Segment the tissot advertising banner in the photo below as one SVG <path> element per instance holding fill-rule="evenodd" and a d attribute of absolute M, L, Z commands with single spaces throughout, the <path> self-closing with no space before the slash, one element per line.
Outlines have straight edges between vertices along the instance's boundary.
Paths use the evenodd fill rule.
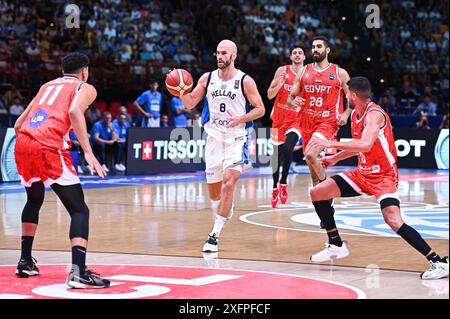
<path fill-rule="evenodd" d="M 204 157 L 207 136 L 203 129 L 199 128 L 176 128 L 172 129 L 144 128 L 130 128 L 128 132 L 127 169 L 127 174 L 151 174 L 165 172 L 185 172 L 196 171 L 205 169 Z M 250 137 L 248 140 L 248 155 L 254 167 L 270 165 L 270 159 L 273 152 L 273 147 L 270 141 L 270 129 L 266 128 L 260 128 L 251 131 Z"/>
<path fill-rule="evenodd" d="M 449 129 L 437 130 L 420 130 L 416 128 L 402 128 L 394 129 L 394 134 L 397 151 L 397 163 L 399 168 L 449 169 L 448 158 L 449 152 L 448 141 Z M 339 131 L 338 138 L 342 141 L 347 140 L 350 136 L 350 129 L 346 127 Z M 356 157 L 340 162 L 340 165 L 356 165 L 357 159 Z"/>
<path fill-rule="evenodd" d="M 154 128 L 130 128 L 128 142 L 128 153 L 127 174 L 148 174 L 166 172 L 184 172 L 204 170 L 204 150 L 206 143 L 206 135 L 202 129 L 183 128 L 177 129 L 166 128 L 162 129 Z M 448 130 L 429 130 L 407 129 L 394 129 L 398 156 L 398 167 L 403 168 L 415 168 L 448 169 Z M 257 128 L 252 133 L 252 137 L 249 142 L 249 154 L 254 167 L 270 165 L 270 158 L 273 153 L 273 146 L 270 139 L 270 128 Z M 340 130 L 338 138 L 345 140 L 351 137 L 349 127 L 345 127 Z M 343 165 L 356 165 L 356 157 L 339 163 Z"/>
<path fill-rule="evenodd" d="M 185 128 L 181 129 L 165 128 L 161 129 L 155 128 L 130 128 L 128 133 L 127 168 L 127 174 L 148 174 L 197 171 L 205 169 L 204 154 L 206 142 L 206 135 L 202 129 Z M 448 147 L 449 129 L 437 130 L 394 129 L 398 154 L 398 168 L 415 168 L 448 169 L 449 145 Z M 0 129 L 0 181 L 19 181 L 14 158 L 15 133 L 13 128 Z M 257 128 L 252 133 L 248 145 L 248 153 L 254 167 L 270 165 L 270 159 L 274 149 L 270 139 L 270 128 Z M 339 134 L 339 139 L 350 137 L 350 132 L 348 128 L 343 128 Z M 343 165 L 356 165 L 356 157 L 339 163 Z"/>

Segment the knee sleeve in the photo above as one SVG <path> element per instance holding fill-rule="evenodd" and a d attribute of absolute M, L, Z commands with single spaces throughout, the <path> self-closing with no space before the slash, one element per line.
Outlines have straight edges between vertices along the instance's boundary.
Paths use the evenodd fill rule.
<path fill-rule="evenodd" d="M 286 140 L 284 144 L 285 146 L 285 152 L 291 155 L 294 149 L 294 148 L 298 141 L 299 137 L 295 132 L 291 132 L 286 135 Z"/>
<path fill-rule="evenodd" d="M 88 240 L 89 232 L 89 210 L 86 206 L 83 210 L 75 212 L 69 212 L 71 219 L 69 238 L 72 239 L 78 237 Z"/>
<path fill-rule="evenodd" d="M 38 224 L 39 218 L 39 212 L 44 200 L 45 190 L 44 186 L 42 182 L 34 182 L 30 187 L 26 187 L 27 197 L 27 201 L 23 210 L 21 218 L 22 223 L 31 223 Z"/>
<path fill-rule="evenodd" d="M 387 207 L 392 206 L 396 206 L 400 208 L 400 201 L 398 199 L 394 198 L 384 198 L 384 199 L 380 201 L 380 206 L 382 210 Z"/>
<path fill-rule="evenodd" d="M 81 185 L 79 184 L 64 186 L 56 184 L 52 184 L 52 188 L 60 199 L 63 204 L 71 217 L 70 231 L 69 235 L 70 239 L 77 237 L 80 237 L 87 240 L 89 232 L 89 210 L 84 200 L 84 196 L 82 190 Z"/>
<path fill-rule="evenodd" d="M 39 212 L 42 205 L 42 202 L 36 202 L 30 201 L 28 200 L 23 210 L 21 218 L 21 222 L 24 223 L 31 223 L 38 224 L 39 220 Z"/>

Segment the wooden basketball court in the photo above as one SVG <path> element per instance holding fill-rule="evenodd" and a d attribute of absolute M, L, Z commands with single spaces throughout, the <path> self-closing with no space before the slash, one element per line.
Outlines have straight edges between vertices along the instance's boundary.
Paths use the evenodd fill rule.
<path fill-rule="evenodd" d="M 100 182 L 92 176 L 83 181 L 87 204 L 90 209 L 90 234 L 88 250 L 88 264 L 131 264 L 187 266 L 262 271 L 317 278 L 353 286 L 363 291 L 367 298 L 448 298 L 448 279 L 424 282 L 419 277 L 419 273 L 429 268 L 427 261 L 400 238 L 384 227 L 376 199 L 368 197 L 335 200 L 336 218 L 343 239 L 348 241 L 350 256 L 344 259 L 319 265 L 310 263 L 309 256 L 324 248 L 327 237 L 319 227 L 307 193 L 311 183 L 308 174 L 294 174 L 289 177 L 289 201 L 276 210 L 270 207 L 272 181 L 267 169 L 253 169 L 240 180 L 235 193 L 236 212 L 222 232 L 218 254 L 202 254 L 201 248 L 213 224 L 207 190 L 202 173 L 170 175 L 163 175 L 138 181 L 130 176 L 115 176 Z M 405 218 L 412 227 L 419 227 L 427 242 L 442 256 L 448 256 L 448 171 L 406 171 L 402 170 L 399 191 Z M 43 264 L 70 264 L 70 248 L 68 238 L 69 216 L 53 192 L 46 192 L 46 198 L 41 211 L 40 222 L 34 245 L 34 256 Z M 26 200 L 25 192 L 15 184 L 0 184 L 0 265 L 15 265 L 20 255 L 21 212 Z M 13 283 L 18 280 L 12 275 L 2 279 Z"/>

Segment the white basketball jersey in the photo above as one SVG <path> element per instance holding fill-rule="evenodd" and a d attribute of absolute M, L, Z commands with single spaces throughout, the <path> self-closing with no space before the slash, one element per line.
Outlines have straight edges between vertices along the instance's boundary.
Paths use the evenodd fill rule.
<path fill-rule="evenodd" d="M 247 136 L 247 129 L 253 123 L 243 123 L 232 128 L 227 127 L 231 119 L 244 115 L 250 111 L 250 104 L 247 100 L 244 94 L 243 84 L 243 80 L 246 74 L 239 70 L 233 78 L 227 81 L 222 81 L 218 76 L 219 69 L 211 72 L 208 79 L 207 90 L 204 108 L 202 114 L 202 123 L 205 130 L 210 137 L 224 141 L 231 141 L 240 136 Z"/>

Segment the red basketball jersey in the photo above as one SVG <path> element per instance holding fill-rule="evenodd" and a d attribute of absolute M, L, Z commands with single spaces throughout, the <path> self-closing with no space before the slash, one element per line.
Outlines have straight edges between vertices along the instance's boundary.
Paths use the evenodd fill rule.
<path fill-rule="evenodd" d="M 62 150 L 70 148 L 69 132 L 71 128 L 69 109 L 73 99 L 80 86 L 83 82 L 74 77 L 65 76 L 43 84 L 29 107 L 31 108 L 27 117 L 20 130 L 21 133 L 26 134 L 33 138 L 40 143 L 53 149 L 60 149 Z"/>
<path fill-rule="evenodd" d="M 286 65 L 282 67 L 285 74 L 285 82 L 278 92 L 271 114 L 271 120 L 276 121 L 280 115 L 284 116 L 288 111 L 288 114 L 297 114 L 299 110 L 291 109 L 287 107 L 287 100 L 289 95 L 292 90 L 293 86 L 296 76 L 296 74 L 291 65 Z"/>
<path fill-rule="evenodd" d="M 321 118 L 321 121 L 335 121 L 338 115 L 343 112 L 343 93 L 339 76 L 339 66 L 335 64 L 330 63 L 329 66 L 322 70 L 317 69 L 312 62 L 304 68 L 300 79 L 301 95 L 305 100 L 305 105 L 303 106 L 301 111 L 302 115 L 311 116 L 315 118 Z"/>
<path fill-rule="evenodd" d="M 385 123 L 384 127 L 380 129 L 378 137 L 372 147 L 368 152 L 360 153 L 358 155 L 358 168 L 362 174 L 368 177 L 373 174 L 394 176 L 396 179 L 398 175 L 398 171 L 396 163 L 397 154 L 393 132 L 389 116 L 386 113 L 381 107 L 374 103 L 370 102 L 361 118 L 359 120 L 355 111 L 352 112 L 351 119 L 351 131 L 353 139 L 360 139 L 365 126 L 365 121 L 366 117 L 369 112 L 378 112 L 382 113 L 385 119 Z"/>

